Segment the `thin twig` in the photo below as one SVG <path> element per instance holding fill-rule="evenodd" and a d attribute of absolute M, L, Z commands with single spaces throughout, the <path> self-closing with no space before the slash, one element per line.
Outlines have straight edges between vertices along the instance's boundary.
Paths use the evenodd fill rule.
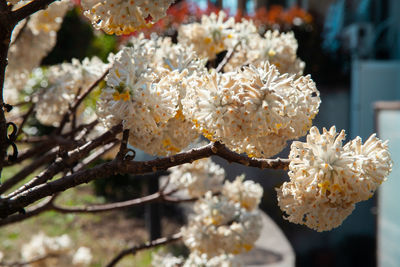
<path fill-rule="evenodd" d="M 239 45 L 242 42 L 237 42 L 233 48 L 229 49 L 227 53 L 223 59 L 219 64 L 216 69 L 217 72 L 220 72 L 222 70 L 232 57 L 236 49 Z"/>
<path fill-rule="evenodd" d="M 111 150 L 117 146 L 118 142 L 119 141 L 115 141 L 115 142 L 108 144 L 103 147 L 102 147 L 83 160 L 74 167 L 73 172 L 81 171 L 82 170 L 86 168 L 92 163 Z"/>
<path fill-rule="evenodd" d="M 72 115 L 71 128 L 73 131 L 76 127 L 77 117 L 77 112 L 73 112 Z M 75 97 L 74 102 L 76 102 L 81 92 L 82 88 L 81 85 L 78 89 L 78 91 Z"/>
<path fill-rule="evenodd" d="M 125 129 L 123 132 L 122 140 L 121 140 L 119 152 L 118 151 L 117 157 L 119 160 L 123 160 L 127 152 L 127 148 L 129 136 L 129 129 Z"/>
<path fill-rule="evenodd" d="M 109 69 L 108 69 L 95 81 L 94 81 L 82 95 L 78 96 L 75 102 L 68 110 L 64 115 L 61 121 L 59 126 L 56 130 L 56 133 L 61 133 L 62 130 L 65 125 L 69 120 L 70 116 L 75 113 L 77 109 L 82 102 L 97 86 L 101 81 L 105 78 L 109 71 Z"/>
<path fill-rule="evenodd" d="M 55 195 L 46 200 L 45 200 L 31 207 L 27 208 L 26 212 L 24 213 L 15 214 L 8 217 L 0 220 L 0 226 L 8 225 L 9 224 L 19 222 L 35 216 L 39 215 L 44 212 L 47 211 L 51 210 L 52 206 L 52 202 L 56 199 L 56 195 Z"/>
<path fill-rule="evenodd" d="M 107 264 L 107 267 L 111 267 L 116 265 L 120 260 L 126 256 L 131 254 L 133 255 L 137 253 L 138 251 L 155 247 L 162 245 L 164 245 L 177 241 L 181 239 L 182 235 L 181 233 L 177 233 L 169 237 L 164 237 L 157 239 L 151 241 L 143 244 L 134 246 L 130 248 L 126 249 L 122 251 L 114 258 Z"/>
<path fill-rule="evenodd" d="M 56 141 L 51 139 L 47 139 L 42 142 L 38 142 L 35 146 L 29 149 L 22 153 L 20 153 L 16 160 L 14 162 L 6 164 L 5 166 L 10 166 L 15 164 L 20 163 L 28 159 L 38 155 L 46 152 L 58 145 Z"/>
<path fill-rule="evenodd" d="M 58 173 L 70 167 L 76 163 L 76 162 L 85 157 L 94 149 L 98 147 L 114 141 L 115 136 L 122 131 L 122 125 L 120 124 L 115 126 L 109 131 L 100 136 L 94 140 L 90 141 L 84 145 L 73 150 L 58 158 L 44 171 L 30 181 L 7 196 L 7 198 L 13 197 L 19 194 L 24 191 L 46 182 L 54 177 Z"/>
<path fill-rule="evenodd" d="M 121 209 L 150 203 L 161 200 L 164 196 L 158 192 L 147 196 L 130 200 L 120 202 L 105 204 L 101 204 L 82 207 L 65 207 L 54 205 L 51 209 L 61 213 L 93 213 L 102 212 Z"/>
<path fill-rule="evenodd" d="M 35 104 L 32 104 L 28 111 L 23 115 L 21 124 L 19 125 L 18 130 L 16 134 L 16 138 L 18 138 L 18 137 L 22 132 L 22 128 L 23 130 L 24 125 L 28 119 L 29 117 L 32 113 L 35 107 Z"/>
<path fill-rule="evenodd" d="M 197 200 L 199 198 L 179 198 L 171 196 L 178 190 L 172 190 L 171 192 L 165 193 L 161 191 L 154 193 L 150 195 L 125 201 L 118 202 L 106 204 L 101 204 L 91 205 L 79 207 L 73 207 L 61 206 L 54 204 L 56 195 L 52 197 L 47 201 L 43 201 L 38 204 L 27 209 L 25 213 L 15 214 L 8 217 L 0 220 L 0 226 L 2 226 L 21 221 L 25 220 L 32 217 L 37 216 L 45 212 L 53 211 L 65 214 L 72 213 L 94 213 L 105 212 L 133 207 L 151 203 L 155 202 L 174 203 L 179 203 L 192 202 Z"/>
<path fill-rule="evenodd" d="M 75 129 L 71 130 L 71 131 L 61 135 L 52 135 L 41 137 L 29 137 L 19 141 L 22 142 L 31 144 L 36 143 L 36 145 L 23 153 L 20 153 L 16 160 L 12 162 L 6 164 L 3 166 L 10 166 L 24 161 L 37 155 L 42 154 L 46 152 L 59 145 L 67 146 L 67 150 L 69 146 L 73 147 L 81 143 L 79 137 L 77 141 L 71 140 L 66 138 L 72 137 L 78 132 L 87 130 L 88 131 L 92 130 L 98 123 L 98 119 L 88 124 L 84 124 L 79 126 Z"/>

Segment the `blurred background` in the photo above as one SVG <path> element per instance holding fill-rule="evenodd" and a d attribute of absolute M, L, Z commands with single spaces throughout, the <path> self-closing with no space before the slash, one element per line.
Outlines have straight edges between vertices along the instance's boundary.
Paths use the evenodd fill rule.
<path fill-rule="evenodd" d="M 154 32 L 176 38 L 177 29 L 180 24 L 199 20 L 203 14 L 209 14 L 222 9 L 239 20 L 243 17 L 253 19 L 262 31 L 277 29 L 281 31 L 293 31 L 299 43 L 298 56 L 306 63 L 305 74 L 311 74 L 321 93 L 322 102 L 319 114 L 313 122 L 318 128 L 336 126 L 337 130 L 345 129 L 349 139 L 359 135 L 364 139 L 377 130 L 373 105 L 377 101 L 392 100 L 400 100 L 400 0 L 213 0 L 177 1 L 168 11 L 169 15 L 144 32 L 147 36 Z M 261 207 L 283 231 L 293 248 L 296 256 L 296 266 L 307 267 L 319 266 L 330 267 L 378 266 L 377 251 L 378 230 L 377 201 L 376 197 L 358 204 L 353 214 L 346 219 L 341 227 L 329 232 L 319 233 L 299 225 L 292 224 L 282 218 L 282 213 L 277 205 L 275 188 L 288 178 L 286 172 L 254 169 L 235 164 L 228 164 L 223 160 L 217 158 L 213 159 L 226 169 L 230 180 L 242 173 L 262 184 L 265 192 Z M 109 52 L 116 52 L 118 47 L 128 36 L 116 37 L 94 32 L 91 26 L 81 13 L 78 6 L 67 14 L 59 34 L 56 47 L 44 60 L 41 64 L 48 65 L 96 55 L 105 60 Z M 94 186 L 97 194 L 106 199 L 123 200 L 145 192 L 149 193 L 157 191 L 159 173 L 145 180 L 127 176 L 122 178 L 98 180 Z M 154 238 L 169 230 L 162 229 L 171 227 L 163 221 L 159 224 L 161 216 L 181 224 L 182 219 L 176 215 L 178 211 L 171 208 L 152 205 L 143 209 L 134 208 L 129 214 L 140 218 L 145 215 L 150 236 Z M 400 226 L 395 224 L 395 229 L 392 236 L 400 242 Z M 379 266 L 400 266 L 400 259 L 389 264 L 379 264 Z M 287 157 L 289 150 L 285 149 L 278 157 Z M 137 159 L 150 158 L 139 152 Z M 400 243 L 395 242 L 391 245 L 400 247 Z M 395 248 L 392 254 L 400 253 Z M 400 213 L 398 209 L 390 212 Z M 380 108 L 385 109 L 385 103 Z"/>

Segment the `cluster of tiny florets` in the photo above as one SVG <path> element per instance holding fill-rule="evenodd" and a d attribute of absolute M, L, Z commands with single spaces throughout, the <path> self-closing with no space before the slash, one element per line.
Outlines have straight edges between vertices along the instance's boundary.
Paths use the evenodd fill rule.
<path fill-rule="evenodd" d="M 278 203 L 280 207 L 287 215 L 286 219 L 292 222 L 305 225 L 318 231 L 325 231 L 339 226 L 346 217 L 350 215 L 354 208 L 356 203 L 371 198 L 378 187 L 386 178 L 391 171 L 392 163 L 386 142 L 380 140 L 373 135 L 363 145 L 359 137 L 342 146 L 345 135 L 344 131 L 337 133 L 334 126 L 328 131 L 324 129 L 322 135 L 314 126 L 307 137 L 307 142 L 293 142 L 289 158 L 291 162 L 289 166 L 289 172 L 290 182 L 285 182 L 278 190 Z"/>
<path fill-rule="evenodd" d="M 81 4 L 85 11 L 84 14 L 89 18 L 96 29 L 101 29 L 109 34 L 116 34 L 118 35 L 131 33 L 150 25 L 166 15 L 166 11 L 175 0 L 159 0 L 155 1 L 147 0 L 121 0 L 117 1 L 111 0 L 82 0 Z"/>
<path fill-rule="evenodd" d="M 68 0 L 54 2 L 45 10 L 40 11 L 32 15 L 28 20 L 24 20 L 17 24 L 13 31 L 11 39 L 11 43 L 8 54 L 8 65 L 6 71 L 6 76 L 4 88 L 5 99 L 8 103 L 13 104 L 19 102 L 18 93 L 24 88 L 32 70 L 40 65 L 41 60 L 49 53 L 56 43 L 57 32 L 70 5 Z M 14 8 L 18 8 L 28 3 L 28 1 L 15 1 Z"/>
<path fill-rule="evenodd" d="M 150 154 L 157 155 L 175 154 L 185 148 L 192 142 L 196 140 L 199 134 L 193 127 L 193 123 L 183 115 L 182 99 L 186 96 L 186 78 L 206 72 L 204 61 L 198 59 L 194 53 L 186 53 L 187 49 L 178 44 L 171 45 L 171 39 L 153 36 L 150 40 L 140 36 L 133 38 L 128 42 L 128 46 L 122 49 L 114 58 L 114 63 L 106 79 L 107 85 L 100 98 L 98 109 L 98 114 L 106 126 L 110 127 L 122 121 L 124 128 L 130 130 L 129 143 L 133 146 L 141 149 Z"/>
<path fill-rule="evenodd" d="M 245 176 L 241 175 L 236 178 L 233 182 L 226 181 L 222 189 L 222 194 L 232 201 L 240 204 L 244 208 L 248 210 L 253 210 L 257 208 L 263 195 L 263 190 L 261 186 L 253 181 L 249 180 L 244 181 Z"/>
<path fill-rule="evenodd" d="M 91 59 L 86 58 L 81 63 L 79 60 L 73 59 L 71 63 L 64 63 L 52 66 L 47 69 L 38 69 L 32 73 L 34 74 L 28 82 L 25 90 L 32 92 L 36 91 L 33 101 L 35 104 L 36 118 L 43 124 L 57 127 L 61 119 L 65 114 L 76 97 L 81 90 L 86 90 L 95 81 L 103 75 L 108 65 L 104 63 L 99 59 L 95 57 Z M 37 75 L 40 77 L 35 77 Z"/>
<path fill-rule="evenodd" d="M 171 173 L 169 176 L 171 184 L 178 188 L 187 190 L 189 195 L 193 197 L 199 197 L 203 196 L 206 192 L 210 191 L 214 193 L 217 193 L 221 191 L 224 178 L 225 178 L 225 172 L 223 168 L 213 162 L 210 158 L 195 161 L 192 163 L 184 164 L 170 169 Z"/>
<path fill-rule="evenodd" d="M 196 252 L 189 253 L 187 260 L 182 257 L 178 257 L 174 256 L 170 253 L 166 254 L 162 253 L 156 253 L 152 255 L 152 266 L 156 267 L 160 266 L 167 267 L 192 267 L 196 266 L 219 267 L 239 267 L 244 266 L 235 255 L 229 254 L 222 254 L 214 257 L 210 257 L 206 254 L 200 254 Z"/>
<path fill-rule="evenodd" d="M 297 57 L 297 52 L 298 44 L 293 32 L 283 33 L 276 31 L 268 31 L 261 37 L 257 32 L 248 30 L 253 28 L 249 22 L 245 20 L 241 23 L 237 23 L 238 33 L 247 33 L 239 40 L 252 40 L 246 42 L 242 41 L 224 69 L 227 71 L 233 71 L 245 65 L 252 64 L 259 67 L 265 61 L 275 65 L 281 73 L 287 73 L 298 76 L 302 75 L 305 63 Z"/>
<path fill-rule="evenodd" d="M 248 210 L 241 207 L 240 203 L 231 201 L 224 196 L 213 196 L 209 191 L 205 196 L 196 202 L 194 207 L 195 215 L 190 218 L 188 225 L 182 228 L 183 240 L 185 244 L 191 251 L 195 251 L 201 254 L 206 254 L 211 257 L 223 254 L 238 254 L 252 249 L 261 232 L 262 225 L 260 212 L 257 210 Z"/>
<path fill-rule="evenodd" d="M 189 90 L 183 102 L 183 110 L 185 115 L 193 121 L 195 125 L 205 136 L 211 140 L 221 141 L 229 148 L 240 153 L 245 152 L 252 156 L 269 157 L 281 151 L 286 145 L 286 140 L 297 138 L 304 135 L 311 126 L 311 122 L 317 113 L 320 102 L 319 93 L 309 75 L 298 78 L 279 73 L 275 66 L 267 63 L 258 68 L 252 66 L 239 70 L 222 74 L 214 73 L 204 76 L 200 79 L 194 77 L 188 81 Z"/>
<path fill-rule="evenodd" d="M 170 168 L 171 173 L 168 178 L 169 183 L 173 189 L 187 190 L 190 197 L 198 198 L 193 207 L 194 214 L 189 217 L 188 224 L 181 228 L 182 239 L 191 252 L 188 258 L 176 257 L 167 255 L 162 265 L 173 266 L 179 262 L 183 266 L 198 266 L 193 264 L 204 264 L 204 266 L 242 266 L 235 256 L 252 249 L 261 232 L 262 226 L 261 212 L 257 209 L 264 191 L 259 184 L 249 180 L 244 181 L 244 175 L 239 176 L 232 182 L 227 181 L 223 183 L 225 173 L 224 169 L 207 158 L 196 161 L 192 163 Z M 160 263 L 160 255 L 153 263 Z"/>
<path fill-rule="evenodd" d="M 38 234 L 33 236 L 30 241 L 22 246 L 21 251 L 22 259 L 26 262 L 33 262 L 28 266 L 44 266 L 44 267 L 69 265 L 74 266 L 88 266 L 91 262 L 93 257 L 89 248 L 85 247 L 79 247 L 74 253 L 72 246 L 72 241 L 67 234 L 55 237 L 50 237 L 41 232 Z"/>
<path fill-rule="evenodd" d="M 229 47 L 229 41 L 233 36 L 234 19 L 232 17 L 226 20 L 227 15 L 222 11 L 217 14 L 213 13 L 209 16 L 204 15 L 201 19 L 201 23 L 193 23 L 181 26 L 178 31 L 178 42 L 185 46 L 192 46 L 194 51 L 201 57 L 207 58 L 211 60 L 215 58 L 217 54 L 225 50 Z"/>

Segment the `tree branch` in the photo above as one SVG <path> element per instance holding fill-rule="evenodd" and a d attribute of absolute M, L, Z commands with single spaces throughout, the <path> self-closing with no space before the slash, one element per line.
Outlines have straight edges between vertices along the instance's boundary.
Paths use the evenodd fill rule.
<path fill-rule="evenodd" d="M 75 113 L 77 109 L 82 102 L 97 86 L 101 81 L 105 78 L 109 71 L 109 69 L 107 69 L 97 80 L 92 83 L 89 87 L 82 95 L 78 96 L 75 102 L 71 107 L 65 114 L 62 119 L 59 126 L 56 131 L 56 133 L 60 133 L 65 125 L 69 120 L 70 116 Z"/>
<path fill-rule="evenodd" d="M 113 259 L 107 265 L 107 267 L 111 267 L 116 265 L 121 259 L 130 254 L 135 255 L 138 251 L 142 250 L 147 249 L 154 247 L 171 243 L 177 241 L 181 239 L 182 235 L 181 233 L 177 233 L 169 237 L 165 237 L 153 240 L 149 242 L 126 249 L 122 251 Z"/>
<path fill-rule="evenodd" d="M 32 113 L 34 111 L 35 105 L 36 104 L 32 104 L 28 111 L 23 115 L 21 124 L 19 125 L 18 130 L 16 134 L 16 138 L 18 138 L 18 137 L 22 132 L 22 130 L 25 124 L 29 117 Z"/>
<path fill-rule="evenodd" d="M 240 42 L 237 42 L 234 47 L 230 49 L 229 49 L 227 53 L 223 59 L 219 64 L 216 69 L 217 72 L 220 72 L 222 70 L 232 57 L 237 47 L 239 46 Z"/>
<path fill-rule="evenodd" d="M 28 208 L 25 213 L 21 213 L 12 215 L 4 219 L 0 219 L 0 226 L 2 226 L 17 222 L 22 221 L 27 219 L 38 215 L 46 211 L 49 211 L 52 207 L 52 202 L 55 200 L 56 196 L 55 194 L 54 196 L 50 197 L 47 201 L 43 201 L 36 205 Z"/>
<path fill-rule="evenodd" d="M 57 0 L 35 0 L 31 2 L 20 8 L 16 10 L 11 13 L 11 17 L 14 23 L 15 24 L 40 10 L 45 9 L 52 3 L 56 1 Z"/>
<path fill-rule="evenodd" d="M 286 169 L 289 163 L 289 159 L 262 159 L 250 158 L 238 154 L 229 150 L 224 145 L 218 143 L 211 143 L 203 147 L 180 153 L 173 156 L 142 162 L 122 160 L 116 160 L 101 164 L 91 169 L 83 170 L 56 180 L 39 185 L 19 193 L 8 199 L 4 199 L 0 204 L 0 218 L 4 218 L 16 212 L 18 212 L 30 204 L 43 198 L 93 180 L 108 177 L 114 174 L 123 174 L 127 173 L 134 174 L 142 174 L 154 172 L 160 170 L 165 170 L 171 167 L 186 163 L 190 163 L 195 160 L 208 157 L 213 155 L 217 155 L 225 159 L 229 162 L 236 162 L 245 165 L 259 168 Z"/>
<path fill-rule="evenodd" d="M 58 148 L 54 148 L 41 157 L 38 158 L 32 162 L 32 163 L 25 167 L 13 176 L 10 178 L 4 181 L 4 182 L 0 187 L 0 194 L 2 194 L 18 183 L 24 179 L 30 174 L 46 163 L 54 161 L 56 159 Z"/>
<path fill-rule="evenodd" d="M 123 132 L 122 140 L 121 140 L 119 152 L 118 151 L 117 158 L 119 160 L 124 160 L 125 157 L 128 152 L 129 151 L 127 147 L 128 143 L 129 135 L 129 129 L 125 129 Z"/>
<path fill-rule="evenodd" d="M 55 139 L 42 139 L 42 141 L 38 142 L 38 144 L 32 148 L 31 148 L 27 150 L 23 152 L 25 153 L 20 153 L 16 160 L 11 163 L 6 164 L 3 166 L 10 166 L 25 161 L 25 160 L 40 154 L 42 154 L 50 150 L 56 146 L 58 145 Z"/>
<path fill-rule="evenodd" d="M 73 172 L 81 171 L 82 170 L 88 167 L 88 165 L 92 163 L 115 147 L 118 143 L 118 141 L 116 141 L 116 142 L 108 144 L 103 147 L 100 148 L 94 152 L 75 166 L 73 170 Z"/>
<path fill-rule="evenodd" d="M 150 195 L 125 201 L 118 202 L 106 204 L 101 204 L 91 205 L 79 207 L 73 207 L 61 206 L 54 204 L 57 195 L 52 196 L 49 200 L 43 201 L 36 205 L 27 209 L 26 213 L 15 214 L 10 216 L 5 219 L 0 220 L 0 226 L 2 226 L 17 222 L 22 221 L 35 216 L 39 215 L 44 212 L 53 211 L 65 214 L 72 213 L 96 213 L 122 209 L 138 206 L 155 202 L 174 203 L 194 202 L 199 198 L 177 198 L 171 196 L 178 190 L 172 190 L 171 192 L 165 193 L 161 191 L 154 193 Z"/>
<path fill-rule="evenodd" d="M 159 192 L 143 197 L 120 202 L 106 204 L 100 205 L 94 205 L 82 207 L 65 207 L 54 205 L 51 209 L 61 213 L 91 213 L 102 212 L 120 209 L 126 208 L 134 206 L 141 205 L 158 201 L 162 199 L 162 194 Z"/>
<path fill-rule="evenodd" d="M 37 185 L 42 184 L 53 178 L 53 176 L 71 166 L 81 159 L 87 156 L 91 151 L 99 146 L 104 145 L 108 143 L 114 139 L 116 135 L 122 131 L 122 125 L 120 124 L 115 126 L 109 131 L 98 137 L 97 139 L 90 141 L 84 145 L 75 149 L 56 159 L 56 161 L 49 166 L 46 170 L 18 189 L 6 197 L 8 198 L 12 197 L 24 191 Z"/>

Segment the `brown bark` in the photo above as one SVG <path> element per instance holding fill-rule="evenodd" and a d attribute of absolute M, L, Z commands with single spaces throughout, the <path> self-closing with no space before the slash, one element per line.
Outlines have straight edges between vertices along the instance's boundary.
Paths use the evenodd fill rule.
<path fill-rule="evenodd" d="M 16 212 L 22 212 L 25 207 L 43 198 L 79 185 L 96 179 L 108 177 L 114 174 L 123 174 L 127 173 L 134 174 L 144 174 L 158 171 L 159 170 L 166 170 L 171 167 L 186 163 L 190 163 L 198 159 L 209 157 L 213 155 L 217 155 L 225 159 L 229 162 L 234 162 L 249 166 L 260 168 L 283 169 L 288 168 L 289 160 L 285 159 L 258 159 L 240 155 L 229 150 L 224 145 L 218 143 L 211 143 L 203 147 L 180 153 L 173 156 L 142 162 L 126 160 L 120 160 L 116 159 L 110 162 L 101 164 L 91 169 L 83 170 L 50 182 L 40 184 L 27 190 L 22 191 L 8 199 L 4 199 L 0 204 L 0 218 L 4 218 Z M 76 157 L 79 158 L 78 154 Z"/>

